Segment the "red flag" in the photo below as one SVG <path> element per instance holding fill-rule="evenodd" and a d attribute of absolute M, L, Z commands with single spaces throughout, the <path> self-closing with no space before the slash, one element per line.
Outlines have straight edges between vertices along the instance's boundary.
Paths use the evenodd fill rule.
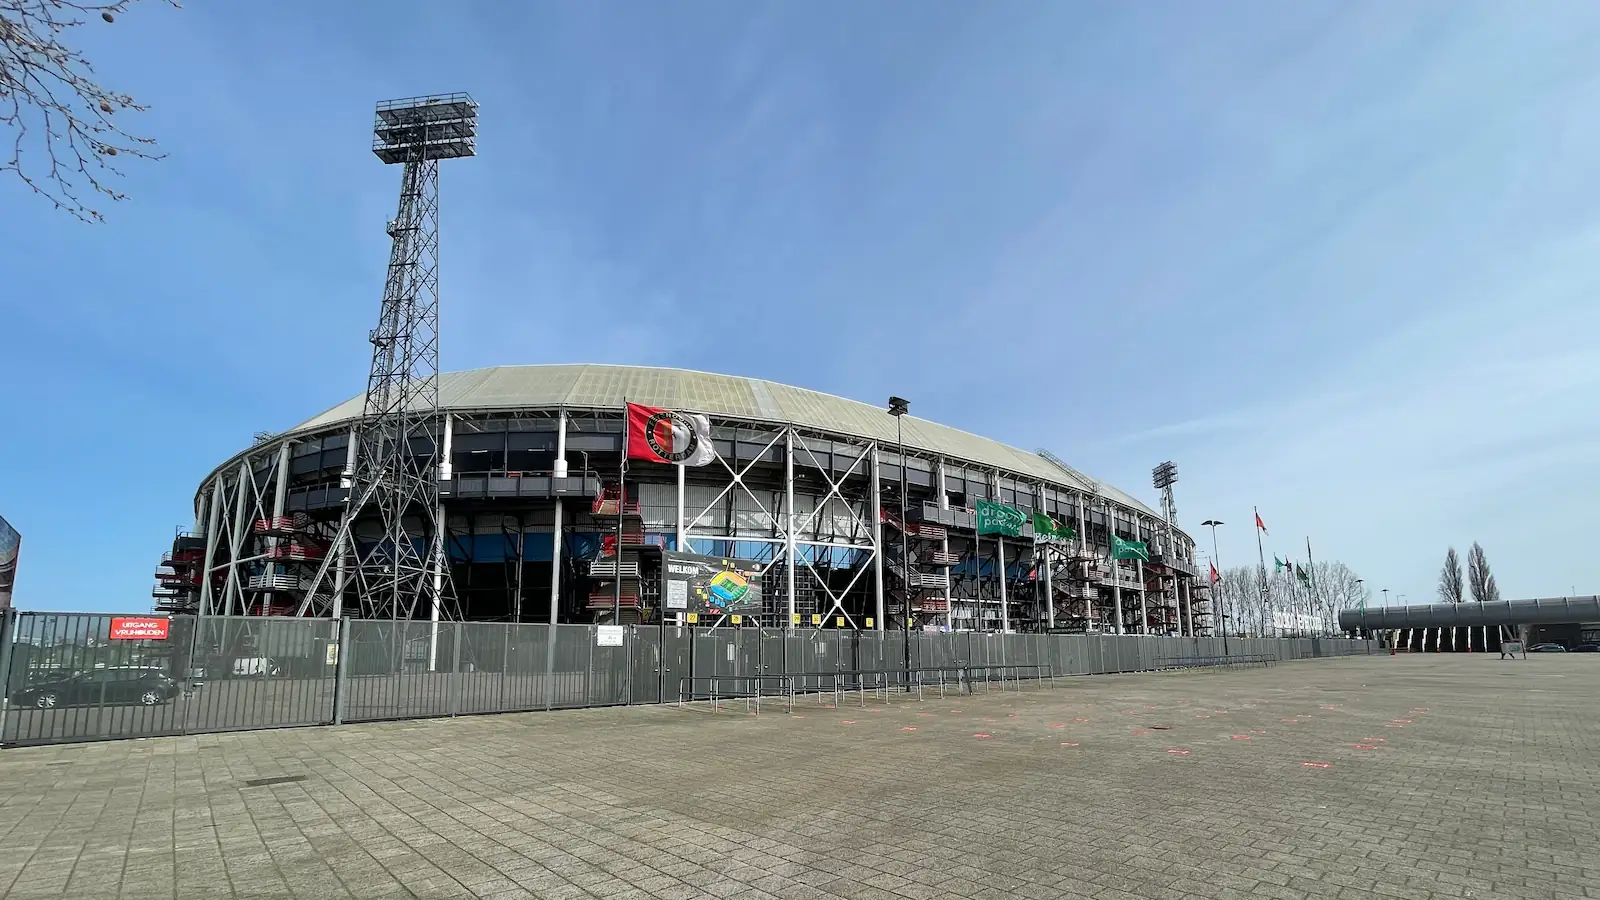
<path fill-rule="evenodd" d="M 649 407 L 627 403 L 627 457 L 659 463 L 677 463 L 689 466 L 704 466 L 716 458 L 711 438 L 709 421 L 706 416 Z"/>
<path fill-rule="evenodd" d="M 1256 526 L 1264 533 L 1270 534 L 1267 529 L 1258 511 L 1255 514 L 1255 518 Z"/>
<path fill-rule="evenodd" d="M 1210 566 L 1210 581 L 1213 585 L 1220 581 L 1220 575 L 1213 562 Z"/>

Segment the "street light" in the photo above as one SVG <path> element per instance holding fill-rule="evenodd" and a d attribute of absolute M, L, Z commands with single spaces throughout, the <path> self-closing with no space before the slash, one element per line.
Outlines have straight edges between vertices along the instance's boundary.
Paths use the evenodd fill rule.
<path fill-rule="evenodd" d="M 905 676 L 905 691 L 910 692 L 910 670 L 911 666 L 909 632 L 911 604 L 911 571 L 908 549 L 907 496 L 908 474 L 904 448 L 902 420 L 909 411 L 909 401 L 892 395 L 888 401 L 888 412 L 896 421 L 897 440 L 901 480 L 899 497 L 904 607 L 902 611 L 903 641 Z"/>
<path fill-rule="evenodd" d="M 1202 527 L 1210 527 L 1213 540 L 1213 553 L 1211 564 L 1217 572 L 1218 578 L 1217 582 L 1213 582 L 1213 589 L 1220 583 L 1221 571 L 1217 548 L 1216 527 L 1226 523 L 1219 520 L 1209 519 L 1201 523 Z M 1223 641 L 1224 656 L 1228 657 L 1227 628 L 1227 618 L 1225 601 L 1220 598 L 1215 601 L 1222 610 L 1218 615 L 1221 626 Z"/>
<path fill-rule="evenodd" d="M 1384 596 L 1384 607 L 1387 609 L 1389 605 L 1389 601 L 1388 596 L 1390 589 L 1386 588 L 1380 590 Z"/>

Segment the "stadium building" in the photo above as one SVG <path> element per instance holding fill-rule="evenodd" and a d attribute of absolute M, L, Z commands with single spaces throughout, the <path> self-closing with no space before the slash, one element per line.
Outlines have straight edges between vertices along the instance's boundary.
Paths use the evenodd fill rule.
<path fill-rule="evenodd" d="M 516 622 L 650 622 L 678 614 L 663 608 L 664 557 L 683 552 L 745 561 L 759 574 L 760 602 L 739 624 L 769 627 L 898 628 L 903 615 L 914 628 L 1209 635 L 1214 625 L 1204 579 L 1196 579 L 1193 539 L 1162 514 L 1053 458 L 860 402 L 756 379 L 667 369 L 600 365 L 490 367 L 439 376 L 440 422 L 410 444 L 419 458 L 435 458 L 448 568 L 442 608 L 399 611 L 366 607 L 342 578 L 346 561 L 334 540 L 347 500 L 364 398 L 356 397 L 282 433 L 258 435 L 255 444 L 219 465 L 198 487 L 193 530 L 179 535 L 157 571 L 157 610 L 176 613 L 439 618 Z M 622 461 L 626 402 L 705 416 L 713 451 L 700 466 Z M 1112 559 L 1113 535 L 1136 550 L 1129 559 Z M 360 519 L 350 529 L 356 542 L 377 538 Z M 419 515 L 413 537 L 420 544 L 434 540 Z"/>

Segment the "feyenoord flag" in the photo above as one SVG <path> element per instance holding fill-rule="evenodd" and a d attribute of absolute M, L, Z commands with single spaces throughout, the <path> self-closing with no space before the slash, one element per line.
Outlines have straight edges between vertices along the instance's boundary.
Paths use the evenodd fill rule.
<path fill-rule="evenodd" d="M 627 403 L 627 458 L 652 462 L 699 467 L 709 464 L 716 456 L 711 440 L 709 419 L 705 416 Z"/>

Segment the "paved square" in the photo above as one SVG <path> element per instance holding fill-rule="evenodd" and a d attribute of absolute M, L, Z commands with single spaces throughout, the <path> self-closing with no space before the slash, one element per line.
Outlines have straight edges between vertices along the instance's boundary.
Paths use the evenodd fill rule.
<path fill-rule="evenodd" d="M 642 708 L 527 714 L 21 749 L 0 753 L 0 896 L 11 898 L 215 897 L 754 898 L 1233 898 L 1399 897 L 1600 897 L 1600 655 L 1542 656 L 1509 662 L 1482 655 L 1421 655 L 1308 661 L 1255 670 L 1071 678 L 1043 690 L 827 709 L 805 704 L 794 715 Z"/>

